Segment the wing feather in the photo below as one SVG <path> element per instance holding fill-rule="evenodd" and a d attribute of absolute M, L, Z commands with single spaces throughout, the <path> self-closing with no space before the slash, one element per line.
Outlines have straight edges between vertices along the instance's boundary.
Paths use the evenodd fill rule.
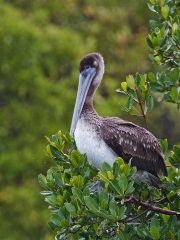
<path fill-rule="evenodd" d="M 136 166 L 138 170 L 143 170 L 147 171 L 156 176 L 161 172 L 162 174 L 167 175 L 167 170 L 164 161 L 164 156 L 161 150 L 159 142 L 155 136 L 145 129 L 138 126 L 132 123 L 123 120 L 119 118 L 110 118 L 102 117 L 102 121 L 101 136 L 109 147 L 119 156 L 123 158 L 126 163 L 128 163 L 130 159 L 133 166 Z"/>

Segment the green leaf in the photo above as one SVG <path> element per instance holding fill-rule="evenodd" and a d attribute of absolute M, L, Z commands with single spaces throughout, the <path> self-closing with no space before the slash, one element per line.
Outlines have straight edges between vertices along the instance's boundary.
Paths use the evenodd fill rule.
<path fill-rule="evenodd" d="M 107 175 L 108 179 L 114 179 L 113 173 L 111 171 L 107 171 Z"/>
<path fill-rule="evenodd" d="M 105 210 L 108 204 L 105 200 L 103 200 L 98 204 L 100 204 L 100 208 L 101 210 Z"/>
<path fill-rule="evenodd" d="M 149 54 L 149 57 L 152 62 L 156 61 L 155 60 L 155 58 L 153 54 Z"/>
<path fill-rule="evenodd" d="M 180 76 L 179 77 L 180 72 L 178 67 L 176 67 L 174 71 L 174 76 L 175 82 L 178 81 Z"/>
<path fill-rule="evenodd" d="M 59 226 L 61 221 L 62 221 L 62 217 L 58 214 L 54 213 L 51 215 L 51 220 L 54 225 Z"/>
<path fill-rule="evenodd" d="M 107 178 L 107 173 L 103 172 L 99 171 L 101 172 L 98 172 L 98 175 L 100 178 L 101 179 L 106 183 L 110 182 L 109 181 L 108 176 Z"/>
<path fill-rule="evenodd" d="M 175 35 L 178 29 L 178 25 L 175 21 L 175 23 L 173 23 L 172 28 L 172 34 Z"/>
<path fill-rule="evenodd" d="M 122 182 L 121 178 L 125 178 L 126 180 L 124 181 L 128 180 L 126 178 L 126 176 L 128 176 L 131 170 L 131 168 L 129 164 L 121 164 L 121 165 L 119 169 L 119 174 L 123 176 L 120 177 L 120 179 Z"/>
<path fill-rule="evenodd" d="M 50 143 L 51 141 L 49 137 L 45 136 L 46 140 Z"/>
<path fill-rule="evenodd" d="M 70 160 L 73 165 L 77 168 L 79 168 L 83 166 L 84 162 L 84 155 L 82 154 L 77 150 L 73 150 L 71 153 Z"/>
<path fill-rule="evenodd" d="M 150 229 L 151 236 L 152 236 L 154 240 L 156 240 L 160 239 L 160 233 L 158 229 L 159 228 L 154 227 L 156 226 L 151 226 Z"/>
<path fill-rule="evenodd" d="M 126 189 L 125 194 L 128 195 L 132 193 L 133 193 L 134 189 L 133 184 L 135 183 L 133 182 L 129 182 L 129 183 Z"/>
<path fill-rule="evenodd" d="M 58 133 L 54 135 L 52 135 L 52 142 L 57 143 L 58 143 Z"/>
<path fill-rule="evenodd" d="M 109 204 L 109 209 L 111 213 L 113 216 L 117 216 L 117 204 L 115 200 L 113 198 Z"/>
<path fill-rule="evenodd" d="M 150 225 L 153 226 L 158 227 L 156 228 L 160 228 L 160 224 L 157 218 L 155 217 L 154 216 L 151 220 L 151 221 Z"/>
<path fill-rule="evenodd" d="M 49 169 L 47 172 L 47 178 L 46 176 L 47 181 L 53 181 L 54 180 L 53 176 L 53 172 L 52 169 Z"/>
<path fill-rule="evenodd" d="M 124 94 L 125 94 L 127 93 L 119 89 L 116 89 L 116 92 Z"/>
<path fill-rule="evenodd" d="M 145 237 L 150 237 L 149 230 L 146 224 L 144 223 L 143 223 L 136 228 L 136 229 L 138 236 L 139 236 L 143 239 L 145 239 Z M 152 238 L 147 238 L 148 240 Z"/>
<path fill-rule="evenodd" d="M 127 76 L 126 77 L 126 81 L 129 88 L 135 90 L 135 81 L 133 75 L 129 75 Z"/>
<path fill-rule="evenodd" d="M 54 157 L 63 161 L 64 161 L 64 158 L 60 151 L 54 146 L 50 144 L 50 150 L 52 154 Z"/>
<path fill-rule="evenodd" d="M 156 29 L 154 28 L 158 27 L 158 25 L 157 21 L 153 20 L 151 20 L 149 21 L 152 29 Z"/>
<path fill-rule="evenodd" d="M 168 224 L 165 224 L 165 225 L 161 227 L 160 232 L 161 236 L 167 235 L 166 234 L 168 230 Z"/>
<path fill-rule="evenodd" d="M 100 202 L 105 201 L 107 204 L 109 200 L 109 196 L 106 190 L 104 189 L 100 192 L 99 197 L 99 202 L 102 203 Z"/>
<path fill-rule="evenodd" d="M 180 230 L 179 228 L 177 235 L 178 240 L 180 239 Z"/>
<path fill-rule="evenodd" d="M 66 166 L 64 167 L 69 167 L 70 164 L 71 163 L 67 161 L 67 160 L 63 158 L 59 159 L 60 158 L 53 157 L 54 162 L 59 165 Z"/>
<path fill-rule="evenodd" d="M 112 220 L 113 218 L 109 213 L 109 212 L 103 209 L 104 210 L 100 210 L 100 215 L 99 213 L 100 217 L 103 217 L 104 219 L 108 219 Z"/>
<path fill-rule="evenodd" d="M 54 192 L 50 191 L 41 191 L 40 194 L 43 195 L 50 195 Z"/>
<path fill-rule="evenodd" d="M 126 94 L 127 91 L 127 83 L 126 82 L 122 82 L 121 85 L 121 87 Z"/>
<path fill-rule="evenodd" d="M 159 44 L 159 45 L 161 48 L 164 44 L 165 46 L 165 44 L 168 39 L 167 35 L 166 37 L 165 35 L 161 40 Z"/>
<path fill-rule="evenodd" d="M 81 190 L 73 187 L 72 190 L 72 192 L 75 198 L 77 198 L 82 204 L 82 194 Z"/>
<path fill-rule="evenodd" d="M 132 167 L 131 165 L 130 171 L 128 175 L 128 177 L 132 177 L 137 171 L 137 168 L 136 167 Z"/>
<path fill-rule="evenodd" d="M 155 74 L 151 72 L 149 72 L 148 74 L 148 78 L 152 81 L 150 82 L 157 82 L 157 80 Z"/>
<path fill-rule="evenodd" d="M 64 205 L 67 211 L 74 217 L 76 217 L 77 216 L 76 209 L 71 203 L 64 203 Z"/>
<path fill-rule="evenodd" d="M 120 206 L 122 207 L 118 208 L 118 215 L 119 219 L 124 219 L 125 217 L 125 213 L 127 208 L 124 206 Z"/>
<path fill-rule="evenodd" d="M 113 166 L 113 175 L 115 179 L 118 175 L 119 173 L 119 165 L 117 161 L 118 160 L 114 161 Z"/>
<path fill-rule="evenodd" d="M 168 158 L 171 164 L 174 165 L 175 165 L 176 168 L 180 167 L 180 147 L 178 145 L 174 145 L 172 155 Z"/>
<path fill-rule="evenodd" d="M 45 176 L 41 174 L 38 175 L 38 180 L 40 184 L 44 189 L 48 189 L 47 185 L 47 181 Z"/>
<path fill-rule="evenodd" d="M 162 15 L 164 18 L 164 19 L 168 19 L 167 18 L 169 14 L 169 9 L 168 5 L 164 5 L 166 6 L 161 7 L 161 11 Z"/>
<path fill-rule="evenodd" d="M 161 84 L 157 83 L 150 83 L 150 87 L 151 91 L 156 92 L 163 92 L 163 86 Z"/>
<path fill-rule="evenodd" d="M 86 196 L 90 196 L 90 191 L 88 186 L 87 185 L 84 189 L 82 195 L 83 193 L 83 197 Z"/>
<path fill-rule="evenodd" d="M 106 172 L 111 171 L 111 166 L 106 162 L 103 163 L 101 168 L 103 172 Z"/>
<path fill-rule="evenodd" d="M 71 184 L 75 187 L 79 189 L 82 189 L 84 186 L 84 178 L 80 175 L 76 176 L 73 176 L 71 179 Z"/>
<path fill-rule="evenodd" d="M 62 226 L 60 227 L 67 228 L 68 228 L 70 224 L 70 223 L 67 219 L 63 219 L 60 224 Z"/>
<path fill-rule="evenodd" d="M 156 10 L 155 10 L 153 5 L 149 3 L 147 3 L 148 6 L 151 11 L 156 12 Z"/>
<path fill-rule="evenodd" d="M 168 223 L 170 216 L 171 215 L 162 214 L 162 217 L 165 222 Z M 170 210 L 166 207 L 165 207 L 162 209 L 168 210 Z"/>
<path fill-rule="evenodd" d="M 141 75 L 137 72 L 135 76 L 135 82 L 137 86 L 138 87 L 139 87 L 141 79 L 140 76 Z"/>
<path fill-rule="evenodd" d="M 176 145 L 174 145 L 173 148 L 174 153 L 178 155 L 179 155 L 180 158 L 180 146 Z"/>
<path fill-rule="evenodd" d="M 131 109 L 133 105 L 133 98 L 134 97 L 130 96 L 129 95 L 127 104 L 129 109 Z"/>
<path fill-rule="evenodd" d="M 177 87 L 173 86 L 170 92 L 170 94 L 172 98 L 172 100 L 176 102 L 177 101 L 178 101 L 179 96 Z"/>
<path fill-rule="evenodd" d="M 128 181 L 125 175 L 123 174 L 124 175 L 120 176 L 120 178 L 118 182 L 121 189 L 121 191 L 124 195 L 125 190 L 126 190 L 128 185 Z"/>
<path fill-rule="evenodd" d="M 115 180 L 110 180 L 109 183 L 110 187 L 118 194 L 122 193 L 121 192 L 121 188 L 120 187 Z"/>
<path fill-rule="evenodd" d="M 155 1 L 157 0 L 150 0 L 150 2 L 154 5 L 155 5 Z"/>
<path fill-rule="evenodd" d="M 59 173 L 53 173 L 54 180 L 56 184 L 58 187 L 62 187 L 63 186 L 61 174 Z"/>
<path fill-rule="evenodd" d="M 146 40 L 149 47 L 153 49 L 154 47 L 154 46 L 149 37 L 147 37 Z"/>
<path fill-rule="evenodd" d="M 64 201 L 65 201 L 63 196 L 59 195 L 57 197 L 57 204 L 62 207 L 64 205 Z"/>
<path fill-rule="evenodd" d="M 139 116 L 141 116 L 141 114 L 138 110 L 138 109 L 133 106 L 130 110 L 129 108 L 129 112 L 128 110 L 129 114 Z"/>
<path fill-rule="evenodd" d="M 85 210 L 84 213 L 85 216 L 90 218 L 94 218 L 97 216 L 95 215 L 99 215 L 93 211 L 87 210 Z"/>
<path fill-rule="evenodd" d="M 53 135 L 52 136 L 52 140 L 51 144 L 54 144 L 58 149 L 58 150 L 62 151 L 64 147 L 65 142 L 63 140 L 63 135 L 61 131 L 60 130 L 57 134 Z"/>
<path fill-rule="evenodd" d="M 146 76 L 141 74 L 140 75 L 140 89 L 145 90 L 147 89 L 147 85 Z"/>
<path fill-rule="evenodd" d="M 72 137 L 68 131 L 67 133 L 63 135 L 63 138 L 66 142 L 67 143 L 69 144 L 72 143 L 72 139 L 73 141 Z"/>
<path fill-rule="evenodd" d="M 97 203 L 93 198 L 89 196 L 85 196 L 84 198 L 86 206 L 90 209 L 89 210 L 93 211 L 95 213 L 99 213 L 99 207 Z"/>
<path fill-rule="evenodd" d="M 117 235 L 119 238 L 117 239 L 124 240 L 130 239 L 124 236 L 124 233 L 121 232 L 123 231 L 119 231 L 118 230 Z"/>
<path fill-rule="evenodd" d="M 54 181 L 48 181 L 47 184 L 48 189 L 53 190 L 54 188 Z"/>
<path fill-rule="evenodd" d="M 45 200 L 45 201 L 54 206 L 58 204 L 57 202 L 57 198 L 56 194 L 53 193 L 52 195 L 46 197 Z"/>
<path fill-rule="evenodd" d="M 167 139 L 163 139 L 165 140 L 160 140 L 160 143 L 162 151 L 164 154 L 168 149 L 168 143 Z"/>
<path fill-rule="evenodd" d="M 147 98 L 146 103 L 146 113 L 150 112 L 153 108 L 154 104 L 154 100 L 152 96 L 151 95 Z"/>
<path fill-rule="evenodd" d="M 168 102 L 174 103 L 174 99 L 173 101 L 172 98 L 170 94 L 169 93 L 165 93 L 163 96 L 164 100 Z"/>
<path fill-rule="evenodd" d="M 56 225 L 52 222 L 48 222 L 48 224 L 50 227 L 53 232 L 57 227 L 57 225 Z"/>

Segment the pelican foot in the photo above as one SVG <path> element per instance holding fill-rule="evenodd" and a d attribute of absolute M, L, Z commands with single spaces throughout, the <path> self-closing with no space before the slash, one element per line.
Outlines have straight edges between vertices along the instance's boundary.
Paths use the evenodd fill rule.
<path fill-rule="evenodd" d="M 102 183 L 99 181 L 95 181 L 97 182 L 94 182 L 92 186 L 90 188 L 90 193 L 93 194 L 96 190 L 99 194 L 102 190 Z"/>

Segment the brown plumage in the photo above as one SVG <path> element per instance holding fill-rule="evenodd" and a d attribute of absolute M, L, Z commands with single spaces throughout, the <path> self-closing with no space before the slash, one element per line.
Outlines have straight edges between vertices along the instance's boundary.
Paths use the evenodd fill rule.
<path fill-rule="evenodd" d="M 164 156 L 161 150 L 160 145 L 157 139 L 150 132 L 145 129 L 138 126 L 130 122 L 126 122 L 119 118 L 108 118 L 104 117 L 102 120 L 103 124 L 102 123 L 101 133 L 104 140 L 109 147 L 119 156 L 123 158 L 127 164 L 131 158 L 132 160 L 131 162 L 132 166 L 136 166 L 138 170 L 144 170 L 149 172 L 157 177 L 159 173 L 167 175 L 167 170 L 164 161 Z"/>
<path fill-rule="evenodd" d="M 161 150 L 159 142 L 155 136 L 145 129 L 130 122 L 128 122 L 116 117 L 102 117 L 97 114 L 93 107 L 93 96 L 102 79 L 104 72 L 104 62 L 102 56 L 98 53 L 93 53 L 85 56 L 80 63 L 80 77 L 78 91 L 71 128 L 71 134 L 74 135 L 77 146 L 82 153 L 86 153 L 90 163 L 100 168 L 103 162 L 106 161 L 112 165 L 115 158 L 122 157 L 127 164 L 131 158 L 131 166 L 136 166 L 141 176 L 149 179 L 147 182 L 157 187 L 161 187 L 161 183 L 159 179 L 158 174 L 162 173 L 163 175 L 167 175 L 167 170 L 164 161 L 164 156 Z"/>

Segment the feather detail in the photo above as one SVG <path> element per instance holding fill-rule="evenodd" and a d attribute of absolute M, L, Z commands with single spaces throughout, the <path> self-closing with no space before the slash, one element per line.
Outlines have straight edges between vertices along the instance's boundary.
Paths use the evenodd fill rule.
<path fill-rule="evenodd" d="M 155 136 L 145 129 L 138 126 L 132 123 L 124 121 L 119 118 L 111 118 L 101 117 L 102 124 L 101 131 L 101 136 L 109 147 L 119 156 L 123 158 L 127 164 L 131 158 L 132 166 L 136 166 L 138 170 L 142 170 L 147 171 L 156 176 L 160 173 L 167 176 L 167 170 L 164 161 L 164 156 L 161 150 L 159 142 Z"/>

